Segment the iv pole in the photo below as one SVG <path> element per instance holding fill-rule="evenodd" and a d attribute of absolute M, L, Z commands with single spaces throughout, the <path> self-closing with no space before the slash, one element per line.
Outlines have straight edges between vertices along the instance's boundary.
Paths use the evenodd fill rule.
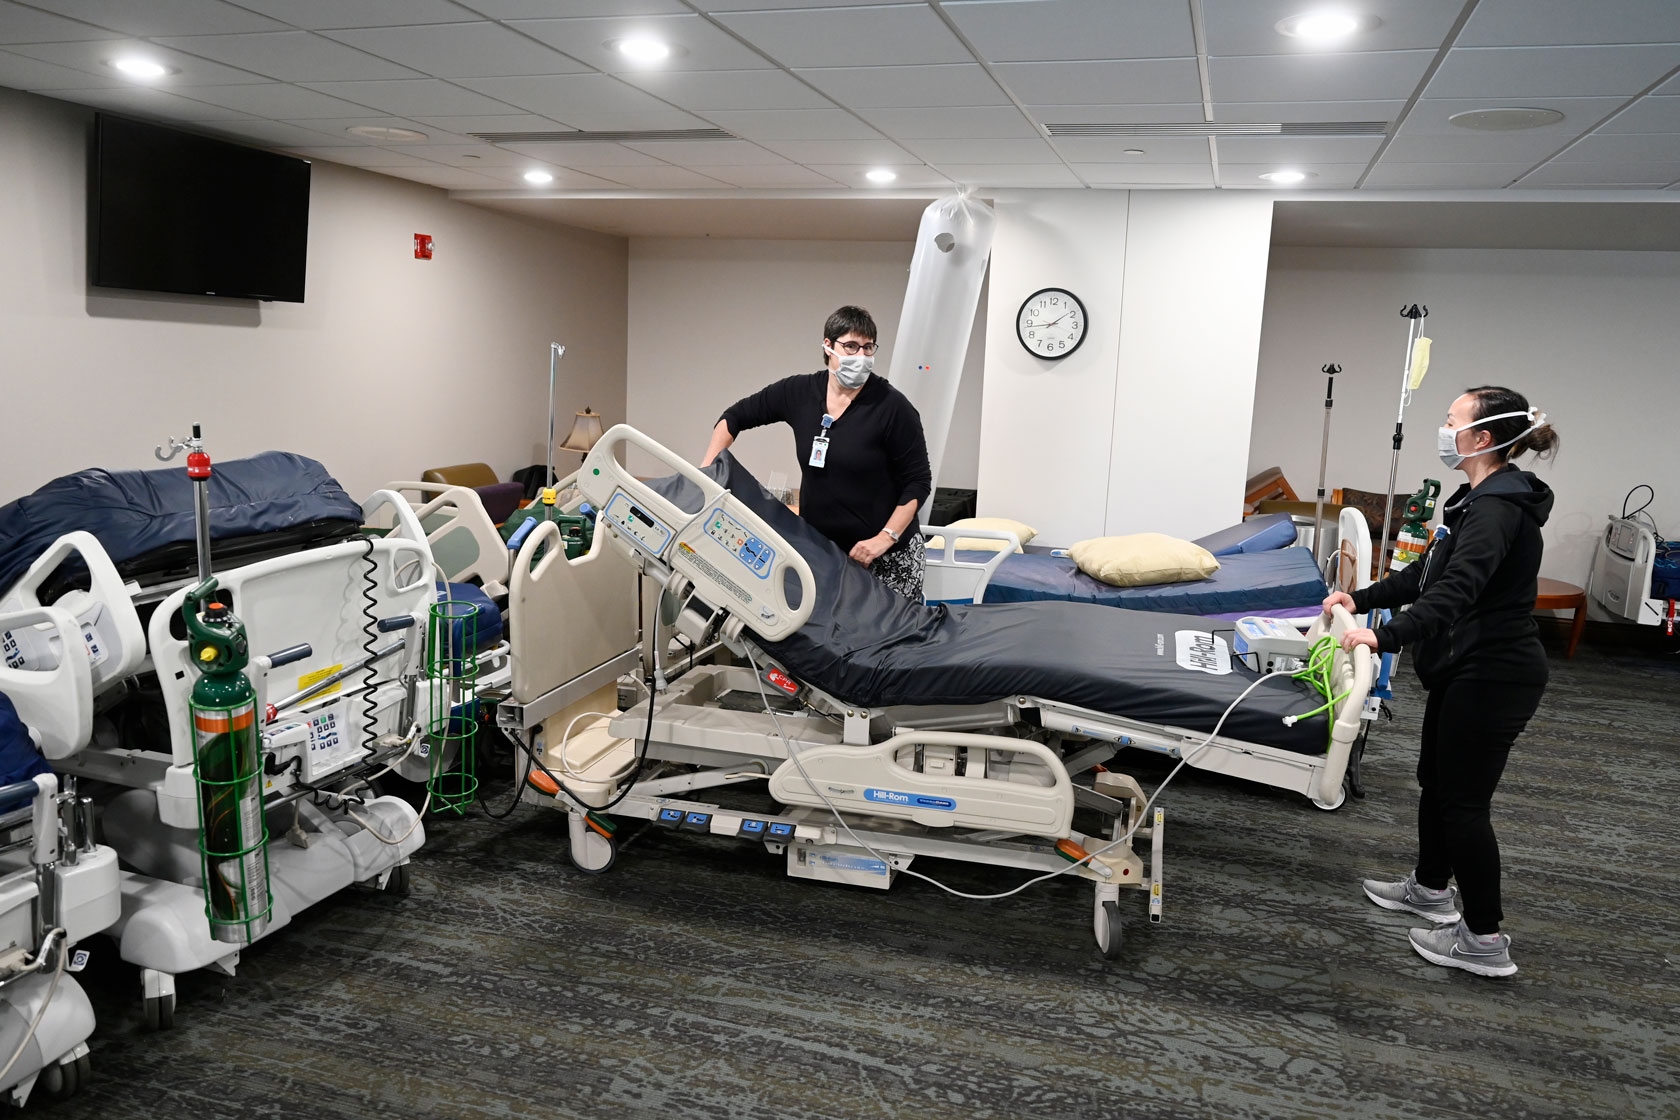
<path fill-rule="evenodd" d="M 1321 371 L 1328 376 L 1325 400 L 1325 417 L 1321 451 L 1321 460 L 1316 495 L 1313 538 L 1315 563 L 1322 573 L 1326 563 L 1321 546 L 1329 535 L 1323 532 L 1322 516 L 1326 490 L 1328 444 L 1330 431 L 1334 378 L 1343 368 L 1338 364 L 1330 363 L 1321 367 Z"/>
<path fill-rule="evenodd" d="M 1401 387 L 1396 425 L 1393 437 L 1393 449 L 1390 472 L 1384 506 L 1383 531 L 1380 541 L 1377 566 L 1379 575 L 1387 569 L 1387 552 L 1399 458 L 1403 440 L 1403 426 L 1404 410 L 1410 402 L 1413 385 L 1413 370 L 1416 342 L 1422 335 L 1422 320 L 1430 314 L 1426 306 L 1414 304 L 1401 309 L 1400 315 L 1408 320 L 1408 335 L 1402 370 Z"/>
<path fill-rule="evenodd" d="M 555 474 L 553 457 L 555 420 L 554 407 L 557 362 L 564 354 L 566 347 L 556 342 L 551 342 L 551 353 L 549 378 L 548 430 L 545 483 L 545 489 L 553 490 L 555 479 Z"/>

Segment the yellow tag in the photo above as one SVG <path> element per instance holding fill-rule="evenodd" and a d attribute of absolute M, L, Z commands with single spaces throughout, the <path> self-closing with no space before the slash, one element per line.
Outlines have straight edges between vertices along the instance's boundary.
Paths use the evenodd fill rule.
<path fill-rule="evenodd" d="M 342 671 L 343 665 L 339 664 L 327 667 L 299 678 L 297 691 L 305 691 L 314 685 L 338 672 Z M 342 682 L 336 682 L 316 695 L 323 696 L 332 695 L 340 692 L 342 688 Z"/>
<path fill-rule="evenodd" d="M 680 552 L 686 557 L 696 555 L 695 550 L 685 542 L 681 542 L 678 547 Z"/>

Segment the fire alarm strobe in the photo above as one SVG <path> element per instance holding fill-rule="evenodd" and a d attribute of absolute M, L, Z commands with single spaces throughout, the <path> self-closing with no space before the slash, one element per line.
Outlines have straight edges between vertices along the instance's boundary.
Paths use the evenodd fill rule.
<path fill-rule="evenodd" d="M 416 260 L 431 260 L 433 255 L 433 239 L 431 235 L 416 233 L 414 237 L 414 254 Z"/>

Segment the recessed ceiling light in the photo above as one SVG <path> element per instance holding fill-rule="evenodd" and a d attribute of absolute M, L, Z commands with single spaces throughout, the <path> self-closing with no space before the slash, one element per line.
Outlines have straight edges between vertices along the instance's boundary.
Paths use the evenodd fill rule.
<path fill-rule="evenodd" d="M 153 80 L 178 71 L 172 69 L 152 60 L 131 56 L 106 61 L 107 65 L 130 77 L 142 80 Z"/>
<path fill-rule="evenodd" d="M 1310 177 L 1308 173 L 1292 169 L 1284 169 L 1260 174 L 1258 178 L 1280 185 L 1293 185 L 1298 184 Z"/>
<path fill-rule="evenodd" d="M 535 185 L 542 185 L 547 184 L 553 181 L 553 175 L 545 171 L 537 170 L 532 170 L 524 173 L 523 177 L 526 182 Z"/>
<path fill-rule="evenodd" d="M 1146 154 L 1145 149 L 1135 148 L 1128 148 L 1123 150 L 1122 154 L 1129 156 L 1141 156 Z"/>
<path fill-rule="evenodd" d="M 889 169 L 877 168 L 867 172 L 865 176 L 870 182 L 881 184 L 889 183 L 896 180 L 897 174 Z"/>
<path fill-rule="evenodd" d="M 673 48 L 663 41 L 647 36 L 631 36 L 625 38 L 609 41 L 608 46 L 632 61 L 640 63 L 653 63 L 663 61 L 672 56 Z"/>
<path fill-rule="evenodd" d="M 362 126 L 352 126 L 345 129 L 348 133 L 362 138 L 384 142 L 416 142 L 428 139 L 428 135 L 420 131 L 390 126 L 364 125 Z"/>
<path fill-rule="evenodd" d="M 1565 115 L 1557 110 L 1538 108 L 1504 107 L 1465 111 L 1448 117 L 1449 123 L 1460 128 L 1483 131 L 1513 131 L 1543 127 L 1563 120 Z"/>
<path fill-rule="evenodd" d="M 1346 38 L 1358 32 L 1371 30 L 1380 24 L 1380 20 L 1340 9 L 1322 9 L 1291 16 L 1278 22 L 1275 27 L 1280 34 L 1318 45 L 1330 44 Z"/>

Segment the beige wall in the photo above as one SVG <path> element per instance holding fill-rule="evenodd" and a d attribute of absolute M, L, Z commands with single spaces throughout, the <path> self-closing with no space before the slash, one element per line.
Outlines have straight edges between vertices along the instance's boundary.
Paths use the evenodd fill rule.
<path fill-rule="evenodd" d="M 914 242 L 842 242 L 637 238 L 630 242 L 630 330 L 628 404 L 631 422 L 678 453 L 698 461 L 720 412 L 734 401 L 780 378 L 821 368 L 821 329 L 828 314 L 845 303 L 861 304 L 872 313 L 887 351 L 876 357 L 879 369 L 888 370 L 907 283 Z M 975 486 L 984 305 L 982 296 L 952 424 L 942 486 Z M 799 465 L 785 425 L 744 432 L 734 448 L 744 465 L 767 484 L 773 471 L 786 474 L 790 486 L 798 486 Z"/>
<path fill-rule="evenodd" d="M 1277 247 L 1271 256 L 1249 464 L 1252 469 L 1280 465 L 1297 493 L 1308 498 L 1316 487 L 1323 422 L 1324 363 L 1338 362 L 1327 484 L 1379 491 L 1387 487 L 1406 338 L 1401 306 L 1419 301 L 1429 307 L 1425 333 L 1433 340 L 1430 370 L 1408 409 L 1396 488 L 1410 494 L 1429 476 L 1450 493 L 1465 477 L 1442 466 L 1436 453 L 1436 432 L 1452 399 L 1469 385 L 1504 384 L 1523 393 L 1550 416 L 1564 443 L 1556 461 L 1529 465 L 1557 491 L 1541 574 L 1584 586 L 1595 544 L 1609 514 L 1620 512 L 1626 491 L 1642 481 L 1657 488 L 1651 513 L 1669 536 L 1680 528 L 1680 455 L 1675 434 L 1676 355 L 1680 350 L 1680 253 L 1531 250 L 1398 250 Z"/>
<path fill-rule="evenodd" d="M 153 467 L 152 446 L 201 422 L 213 457 L 225 460 L 276 447 L 318 458 L 356 497 L 393 478 L 414 478 L 424 467 L 482 459 L 501 474 L 541 460 L 546 431 L 549 341 L 565 343 L 556 396 L 562 438 L 572 412 L 590 404 L 611 424 L 624 418 L 628 247 L 624 239 L 533 223 L 450 200 L 438 189 L 317 161 L 313 169 L 306 301 L 302 305 L 133 293 L 89 287 L 86 280 L 86 151 L 93 113 L 81 107 L 0 89 L 0 227 L 8 244 L 0 274 L 0 405 L 6 421 L 7 453 L 0 461 L 0 503 L 57 476 L 86 467 Z M 411 238 L 418 231 L 436 237 L 435 259 L 414 261 Z M 559 452 L 562 471 L 576 460 Z"/>

